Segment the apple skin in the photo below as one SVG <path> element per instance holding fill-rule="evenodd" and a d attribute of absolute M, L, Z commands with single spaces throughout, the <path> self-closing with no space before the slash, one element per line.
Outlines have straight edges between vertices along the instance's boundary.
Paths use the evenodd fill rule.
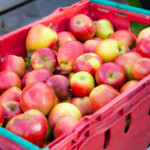
<path fill-rule="evenodd" d="M 89 97 L 79 98 L 81 97 L 76 97 L 72 99 L 71 102 L 71 103 L 77 107 L 80 111 L 82 115 L 83 116 L 87 115 L 91 115 L 93 113 L 91 105 L 89 99 Z"/>
<path fill-rule="evenodd" d="M 40 111 L 45 115 L 47 115 L 51 110 L 55 103 L 55 94 L 51 87 L 45 83 L 41 82 L 37 82 L 33 83 L 25 87 L 22 92 L 20 102 L 21 107 L 24 112 L 30 109 L 36 109 Z"/>
<path fill-rule="evenodd" d="M 141 40 L 138 44 L 136 48 L 137 52 L 140 54 L 144 57 L 150 58 L 150 39 L 149 38 L 145 38 Z"/>
<path fill-rule="evenodd" d="M 126 46 L 121 43 L 120 41 L 113 39 L 106 39 L 102 41 L 97 45 L 97 46 L 95 50 L 95 52 L 98 56 L 102 58 L 103 62 L 114 62 L 116 58 L 122 54 L 126 53 L 127 49 L 126 51 Z"/>
<path fill-rule="evenodd" d="M 57 57 L 55 53 L 52 49 L 48 48 L 41 48 L 37 50 L 32 54 L 31 59 L 31 64 L 34 70 L 35 69 L 42 68 L 47 69 L 52 72 L 56 71 L 55 70 L 55 68 L 57 64 Z"/>
<path fill-rule="evenodd" d="M 98 86 L 93 89 L 89 96 L 90 101 L 92 108 L 92 109 L 94 112 L 98 110 L 104 106 L 112 100 L 119 95 L 119 93 L 116 89 L 109 85 L 103 84 L 102 84 Z"/>
<path fill-rule="evenodd" d="M 38 146 L 42 146 L 42 144 L 44 141 L 47 131 L 47 122 L 46 118 L 40 111 L 32 109 L 32 110 L 27 111 L 24 113 L 16 116 L 11 119 L 6 126 L 6 129 L 21 137 L 34 144 Z"/>
<path fill-rule="evenodd" d="M 11 119 L 17 115 L 22 114 L 22 110 L 20 105 L 19 102 L 13 101 L 5 101 L 7 102 L 3 102 L 2 104 L 4 108 L 4 126 L 6 126 L 6 125 L 10 119 Z"/>
<path fill-rule="evenodd" d="M 21 79 L 25 73 L 26 67 L 24 59 L 21 57 L 13 55 L 8 55 L 1 64 L 1 71 L 7 70 L 14 71 L 17 75 L 18 73 L 18 75 Z"/>
<path fill-rule="evenodd" d="M 65 43 L 69 41 L 76 40 L 75 36 L 70 32 L 66 31 L 62 31 L 57 34 L 58 35 L 57 48 L 58 50 L 59 48 L 60 47 Z"/>
<path fill-rule="evenodd" d="M 4 121 L 4 109 L 2 105 L 0 103 L 0 126 L 2 126 Z"/>
<path fill-rule="evenodd" d="M 70 41 L 68 42 L 67 42 L 60 47 L 58 51 L 58 55 L 57 57 L 59 65 L 60 66 L 62 70 L 67 71 L 73 71 L 74 63 L 74 62 L 78 56 L 79 56 L 85 53 L 85 48 L 83 44 L 78 41 Z"/>
<path fill-rule="evenodd" d="M 100 43 L 99 42 L 98 40 L 94 40 L 93 39 L 85 41 L 84 45 L 86 50 L 86 53 L 94 53 L 95 51 L 96 46 Z"/>
<path fill-rule="evenodd" d="M 136 80 L 140 80 L 144 78 L 145 77 L 150 74 L 150 59 L 148 58 L 143 58 L 145 57 L 141 58 L 140 58 L 134 61 L 131 66 L 131 73 Z"/>
<path fill-rule="evenodd" d="M 24 76 L 21 81 L 21 89 L 23 89 L 26 85 L 26 81 L 28 76 L 30 72 L 27 72 Z"/>
<path fill-rule="evenodd" d="M 124 70 L 126 74 L 127 79 L 130 80 L 134 80 L 134 78 L 131 73 L 131 64 L 137 59 L 142 57 L 139 53 L 135 52 L 129 52 L 131 53 L 127 53 L 120 56 L 115 60 L 115 63 L 121 66 Z"/>
<path fill-rule="evenodd" d="M 21 88 L 21 81 L 19 77 L 15 72 L 7 70 L 3 70 L 5 71 L 1 71 L 0 74 L 0 93 L 1 93 L 7 90 L 12 87 L 17 86 L 15 87 Z"/>
<path fill-rule="evenodd" d="M 100 42 L 103 40 L 104 39 L 102 39 L 98 37 L 94 37 L 90 40 L 96 40 Z"/>
<path fill-rule="evenodd" d="M 69 95 L 69 89 L 68 91 L 69 87 L 69 79 L 66 77 L 62 75 L 55 75 L 51 76 L 51 77 L 47 79 L 46 83 L 51 86 L 59 100 L 65 100 Z"/>
<path fill-rule="evenodd" d="M 150 38 L 150 27 L 148 27 L 144 29 L 138 34 L 137 42 L 139 43 L 140 41 L 141 40 L 145 38 Z"/>
<path fill-rule="evenodd" d="M 36 69 L 30 72 L 29 73 L 26 78 L 26 85 L 28 85 L 35 82 L 42 82 L 46 83 L 47 79 L 51 76 L 53 75 L 49 70 L 42 68 L 38 68 L 40 69 Z"/>
<path fill-rule="evenodd" d="M 80 72 L 75 73 L 72 77 L 70 81 L 70 86 L 74 95 L 78 97 L 82 97 L 89 96 L 90 93 L 95 86 L 95 82 L 93 76 L 89 73 L 84 71 L 80 71 Z"/>
<path fill-rule="evenodd" d="M 131 47 L 135 47 L 136 45 L 137 38 L 136 37 L 133 33 L 127 30 L 119 30 L 115 32 L 109 37 L 117 40 L 119 40 L 125 45 L 131 48 Z"/>
<path fill-rule="evenodd" d="M 46 47 L 53 48 L 57 41 L 57 33 L 53 30 L 46 26 L 41 24 L 37 24 L 39 25 L 36 25 L 31 28 L 30 29 L 27 35 L 26 40 L 26 49 L 31 52 L 33 52 L 37 50 L 38 49 Z M 44 38 L 44 42 L 43 40 Z"/>
<path fill-rule="evenodd" d="M 98 37 L 104 39 L 108 38 L 114 33 L 114 29 L 112 24 L 109 20 L 105 19 L 101 19 L 97 21 L 96 24 L 96 34 L 95 32 L 96 37 Z"/>
<path fill-rule="evenodd" d="M 91 19 L 91 18 L 86 15 L 82 14 L 78 14 L 74 16 L 70 19 L 68 26 L 68 30 L 75 35 L 75 36 L 79 41 L 84 42 L 92 38 L 93 38 L 93 37 L 95 33 L 96 28 L 94 23 Z"/>
<path fill-rule="evenodd" d="M 72 117 L 73 118 L 77 120 L 79 120 L 83 117 L 82 116 L 79 109 L 75 106 L 73 104 L 62 102 L 64 103 L 60 103 L 55 106 L 52 110 L 48 117 L 48 121 L 51 129 L 54 129 L 57 122 L 62 118 L 66 116 Z"/>
<path fill-rule="evenodd" d="M 64 117 L 60 119 L 56 124 L 54 131 L 54 135 L 55 139 L 62 136 L 66 134 L 69 134 L 71 132 L 78 122 L 77 120 L 71 117 Z"/>
<path fill-rule="evenodd" d="M 74 71 L 75 73 L 81 71 L 85 71 L 89 73 L 93 76 L 95 76 L 96 70 L 100 68 L 103 63 L 102 59 L 97 55 L 93 53 L 87 53 L 82 55 L 81 55 L 75 60 L 74 67 Z"/>
<path fill-rule="evenodd" d="M 17 87 L 12 87 L 10 88 L 1 94 L 0 99 L 0 103 L 2 103 L 8 101 L 13 101 L 20 102 L 20 98 L 22 91 Z"/>
<path fill-rule="evenodd" d="M 68 75 L 72 72 L 68 71 L 65 71 L 61 69 L 59 65 L 57 65 L 55 70 L 54 75 L 62 75 L 68 77 L 70 76 Z"/>
<path fill-rule="evenodd" d="M 114 63 L 113 63 L 109 62 L 111 63 L 106 63 L 101 66 L 96 72 L 95 78 L 98 85 L 102 84 L 106 84 L 118 89 L 119 88 L 125 83 L 126 79 L 125 70 L 124 72 L 123 68 L 118 65 Z"/>
<path fill-rule="evenodd" d="M 127 82 L 120 88 L 119 92 L 122 93 L 127 90 L 131 88 L 130 87 L 134 86 L 137 82 L 138 84 L 138 81 L 136 80 L 132 80 Z"/>

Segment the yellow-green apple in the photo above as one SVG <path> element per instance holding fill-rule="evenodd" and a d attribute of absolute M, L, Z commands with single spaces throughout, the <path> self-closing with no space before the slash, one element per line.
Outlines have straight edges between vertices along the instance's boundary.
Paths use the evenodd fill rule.
<path fill-rule="evenodd" d="M 83 117 L 82 116 L 79 109 L 75 106 L 73 104 L 62 102 L 64 103 L 60 103 L 55 106 L 50 113 L 48 117 L 48 121 L 51 128 L 52 129 L 54 129 L 57 122 L 62 118 L 66 116 L 72 117 L 73 118 L 77 120 L 79 120 Z"/>
<path fill-rule="evenodd" d="M 103 63 L 102 59 L 97 55 L 93 53 L 87 53 L 82 55 L 81 55 L 75 60 L 74 67 L 74 71 L 75 73 L 81 71 L 85 71 L 89 73 L 93 76 L 95 76 L 96 70 L 100 68 Z"/>
<path fill-rule="evenodd" d="M 57 65 L 55 70 L 54 75 L 63 75 L 67 77 L 69 77 L 69 74 L 72 72 L 68 71 L 65 71 L 61 69 L 59 65 Z"/>
<path fill-rule="evenodd" d="M 0 74 L 0 93 L 1 93 L 7 90 L 12 87 L 17 86 L 15 87 L 21 88 L 21 81 L 19 77 L 15 72 L 7 70 L 3 70 L 5 71 L 1 71 Z"/>
<path fill-rule="evenodd" d="M 58 35 L 57 48 L 56 48 L 58 51 L 59 47 L 60 47 L 65 43 L 69 41 L 76 40 L 75 36 L 70 32 L 66 31 L 62 31 L 57 34 Z"/>
<path fill-rule="evenodd" d="M 80 72 L 75 73 L 72 77 L 70 81 L 70 86 L 74 95 L 78 97 L 82 97 L 89 96 L 90 93 L 95 86 L 95 82 L 93 76 L 89 73 L 84 71 L 80 71 Z"/>
<path fill-rule="evenodd" d="M 41 82 L 37 82 L 33 83 L 29 85 L 24 88 L 21 94 L 20 103 L 21 107 L 24 112 L 30 109 L 36 109 L 40 111 L 45 115 L 47 115 L 51 110 L 55 103 L 55 94 L 53 90 L 50 86 L 45 83 Z"/>
<path fill-rule="evenodd" d="M 136 80 L 140 80 L 144 78 L 145 77 L 150 74 L 150 59 L 148 58 L 143 58 L 145 57 L 141 58 L 140 58 L 134 61 L 131 66 L 131 73 Z"/>
<path fill-rule="evenodd" d="M 84 45 L 86 50 L 86 53 L 94 53 L 95 51 L 96 46 L 97 46 L 99 42 L 100 41 L 91 39 L 86 41 L 85 41 Z"/>
<path fill-rule="evenodd" d="M 78 56 L 79 56 L 85 53 L 85 48 L 83 44 L 78 41 L 70 41 L 65 43 L 59 48 L 58 53 L 58 57 L 57 55 L 58 62 L 62 70 L 67 71 L 73 71 L 74 63 L 74 62 Z"/>
<path fill-rule="evenodd" d="M 104 62 L 114 62 L 116 58 L 122 54 L 126 53 L 127 50 L 125 45 L 121 43 L 123 42 L 120 41 L 115 39 L 108 38 L 110 39 L 106 39 L 102 41 L 96 46 L 95 53 L 100 57 L 101 57 Z"/>
<path fill-rule="evenodd" d="M 42 82 L 46 83 L 46 81 L 49 77 L 53 75 L 49 70 L 42 68 L 38 68 L 40 69 L 36 69 L 30 72 L 29 73 L 26 78 L 26 85 L 28 85 L 35 82 Z"/>
<path fill-rule="evenodd" d="M 92 114 L 93 111 L 92 110 L 91 103 L 90 105 L 89 97 L 85 97 L 81 98 L 80 97 L 76 97 L 72 99 L 71 102 L 71 103 L 77 107 L 78 107 L 78 108 L 80 111 L 82 115 L 83 116 Z"/>
<path fill-rule="evenodd" d="M 52 49 L 48 48 L 41 48 L 37 50 L 32 54 L 31 59 L 31 64 L 33 68 L 34 69 L 43 68 L 48 70 L 52 72 L 56 71 L 55 70 L 55 68 L 57 64 L 57 58 L 55 53 Z"/>
<path fill-rule="evenodd" d="M 66 116 L 68 117 L 64 117 L 59 120 L 56 124 L 55 128 L 54 129 L 54 135 L 55 139 L 62 136 L 66 134 L 69 134 L 74 128 L 78 122 L 79 121 L 71 117 Z"/>
<path fill-rule="evenodd" d="M 114 99 L 116 97 L 120 94 L 119 93 L 116 89 L 109 85 L 103 84 L 102 84 L 98 86 L 93 89 L 89 96 L 90 101 L 92 108 L 94 112 L 98 110 Z"/>
<path fill-rule="evenodd" d="M 27 35 L 26 40 L 26 49 L 31 52 L 33 52 L 37 50 L 38 49 L 46 47 L 53 48 L 57 41 L 57 33 L 53 30 L 46 26 L 41 24 L 37 24 L 39 25 L 36 25 L 30 28 L 30 29 Z"/>
<path fill-rule="evenodd" d="M 91 19 L 91 18 L 86 15 L 82 14 L 78 14 L 74 16 L 70 19 L 68 26 L 68 30 L 75 35 L 75 36 L 78 40 L 83 42 L 90 39 L 94 36 L 96 28 L 95 29 L 95 25 L 94 23 Z"/>
<path fill-rule="evenodd" d="M 117 64 L 110 62 L 108 63 L 106 63 L 101 66 L 96 72 L 95 78 L 98 85 L 102 84 L 106 84 L 118 89 L 119 88 L 125 83 L 126 79 L 125 71 L 124 71 L 122 67 Z"/>
<path fill-rule="evenodd" d="M 15 101 L 20 102 L 21 91 L 22 93 L 21 89 L 20 89 L 17 87 L 12 87 L 10 88 L 1 94 L 0 99 L 0 103 L 2 103 L 8 101 Z"/>
<path fill-rule="evenodd" d="M 0 126 L 2 126 L 4 121 L 4 109 L 2 105 L 0 103 Z"/>
<path fill-rule="evenodd" d="M 2 104 L 4 108 L 4 126 L 6 126 L 6 125 L 10 119 L 11 119 L 17 115 L 22 114 L 22 110 L 19 102 L 13 101 L 5 101 L 7 102 L 3 102 Z"/>
<path fill-rule="evenodd" d="M 150 39 L 149 38 L 145 38 L 141 40 L 138 44 L 136 48 L 136 51 L 144 57 L 150 58 Z"/>
<path fill-rule="evenodd" d="M 129 80 L 133 80 L 134 78 L 131 73 L 131 64 L 137 59 L 142 57 L 139 53 L 135 52 L 129 52 L 131 53 L 127 53 L 120 56 L 115 60 L 115 63 L 121 66 L 124 70 L 126 74 L 127 79 Z"/>
<path fill-rule="evenodd" d="M 46 82 L 47 84 L 51 86 L 59 100 L 65 100 L 69 95 L 69 89 L 68 91 L 69 87 L 69 79 L 66 77 L 62 75 L 54 75 L 50 77 L 49 77 Z"/>
<path fill-rule="evenodd" d="M 8 55 L 1 64 L 1 71 L 8 70 L 13 71 L 17 74 L 19 74 L 17 75 L 21 78 L 24 76 L 26 68 L 25 62 L 23 58 L 18 56 L 12 55 Z"/>
<path fill-rule="evenodd" d="M 105 19 L 101 19 L 97 21 L 96 24 L 96 34 L 95 32 L 96 37 L 98 37 L 104 39 L 108 38 L 114 33 L 114 29 L 112 24 L 109 20 Z"/>
<path fill-rule="evenodd" d="M 137 40 L 137 42 L 141 42 L 139 41 L 145 38 L 150 38 L 150 27 L 148 27 L 144 29 L 139 33 Z"/>
<path fill-rule="evenodd" d="M 135 85 L 135 84 L 139 82 L 136 80 L 131 80 L 127 82 L 120 88 L 119 92 L 122 93 L 128 89 L 129 89 Z"/>
<path fill-rule="evenodd" d="M 119 30 L 115 32 L 109 37 L 117 40 L 120 40 L 125 46 L 126 44 L 126 46 L 131 48 L 136 46 L 137 39 L 135 35 L 131 32 L 127 30 Z"/>
<path fill-rule="evenodd" d="M 31 110 L 25 112 L 25 113 L 18 115 L 14 117 L 7 123 L 6 128 L 8 130 L 32 143 L 38 146 L 42 146 L 42 144 L 44 141 L 47 131 L 47 122 L 46 118 L 40 111 L 33 109 Z"/>

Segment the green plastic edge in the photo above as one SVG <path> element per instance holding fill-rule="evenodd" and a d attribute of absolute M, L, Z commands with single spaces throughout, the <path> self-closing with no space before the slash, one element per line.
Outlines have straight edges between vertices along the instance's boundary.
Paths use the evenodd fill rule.
<path fill-rule="evenodd" d="M 119 3 L 106 0 L 90 0 L 91 2 L 98 3 L 111 6 L 114 7 L 126 10 L 138 13 L 148 15 L 150 15 L 150 11 L 148 10 L 146 10 L 142 8 L 138 8 L 136 7 L 123 4 L 119 4 Z"/>
<path fill-rule="evenodd" d="M 29 150 L 41 150 L 42 149 L 40 148 L 33 144 L 27 141 L 22 138 L 7 130 L 1 127 L 0 128 L 0 134 L 14 142 L 20 145 Z M 49 150 L 49 148 L 45 148 L 43 149 L 42 150 Z"/>

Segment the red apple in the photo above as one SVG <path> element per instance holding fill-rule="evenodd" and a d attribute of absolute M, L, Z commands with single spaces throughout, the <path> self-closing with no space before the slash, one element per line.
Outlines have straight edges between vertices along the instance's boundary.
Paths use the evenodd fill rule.
<path fill-rule="evenodd" d="M 2 103 L 8 101 L 15 101 L 20 102 L 20 98 L 21 94 L 22 91 L 17 87 L 12 87 L 10 88 L 3 93 L 2 94 L 0 97 L 0 103 Z"/>
<path fill-rule="evenodd" d="M 86 15 L 82 14 L 78 14 L 74 16 L 70 19 L 68 26 L 68 30 L 75 35 L 75 36 L 78 40 L 83 42 L 87 40 L 92 38 L 94 36 L 96 28 L 95 29 L 95 25 L 94 22 Z"/>
<path fill-rule="evenodd" d="M 23 77 L 21 81 L 21 89 L 22 89 L 26 86 L 26 82 L 27 78 L 30 73 L 31 72 L 27 72 Z"/>
<path fill-rule="evenodd" d="M 100 68 L 103 63 L 102 59 L 97 55 L 93 53 L 88 53 L 84 54 L 80 56 L 75 60 L 74 67 L 74 71 L 75 73 L 81 71 L 85 71 L 89 73 L 93 76 L 95 76 L 96 70 Z"/>
<path fill-rule="evenodd" d="M 45 83 L 41 82 L 36 82 L 34 83 L 33 83 L 25 87 L 22 92 L 20 101 L 21 109 L 22 107 L 23 111 L 26 111 L 30 109 L 36 109 L 40 111 L 45 115 L 47 115 L 50 111 L 54 105 L 55 101 L 55 95 L 51 87 Z"/>
<path fill-rule="evenodd" d="M 47 79 L 51 76 L 53 75 L 49 70 L 42 68 L 38 68 L 40 69 L 36 69 L 32 71 L 27 75 L 26 80 L 26 85 L 28 85 L 35 82 L 42 82 L 46 83 Z"/>
<path fill-rule="evenodd" d="M 116 58 L 122 54 L 126 53 L 128 49 L 121 41 L 114 39 L 108 38 L 110 39 L 106 39 L 100 42 L 96 47 L 95 52 L 98 56 L 102 58 L 103 62 L 114 62 Z"/>
<path fill-rule="evenodd" d="M 57 122 L 62 118 L 66 116 L 72 117 L 73 118 L 77 120 L 80 120 L 82 116 L 81 115 L 80 111 L 77 107 L 72 104 L 68 103 L 60 103 L 58 104 L 53 108 L 48 117 L 48 121 L 51 128 L 52 129 L 54 129 Z"/>
<path fill-rule="evenodd" d="M 73 129 L 78 122 L 77 120 L 71 117 L 63 117 L 63 118 L 59 120 L 56 124 L 54 131 L 54 135 L 55 139 L 62 136 L 66 134 L 69 134 Z"/>
<path fill-rule="evenodd" d="M 57 41 L 57 33 L 53 30 L 46 26 L 41 24 L 38 24 L 34 26 L 30 29 L 26 38 L 26 49 L 31 52 L 33 52 L 37 50 L 38 49 L 46 47 L 53 48 Z"/>
<path fill-rule="evenodd" d="M 125 70 L 124 72 L 123 68 L 118 65 L 114 63 L 106 63 L 102 65 L 96 72 L 96 76 L 95 76 L 97 84 L 99 85 L 102 84 L 106 84 L 111 86 L 115 88 L 119 88 L 125 83 L 126 79 Z"/>
<path fill-rule="evenodd" d="M 120 40 L 123 44 L 131 48 L 132 47 L 136 46 L 136 40 L 137 40 L 135 35 L 131 32 L 127 30 L 119 30 L 115 32 L 110 36 L 112 37 L 109 37 L 117 40 Z"/>
<path fill-rule="evenodd" d="M 80 111 L 82 115 L 83 116 L 92 114 L 93 111 L 92 110 L 91 103 L 90 105 L 89 97 L 79 98 L 81 97 L 76 97 L 72 99 L 71 102 L 71 103 L 77 107 Z"/>
<path fill-rule="evenodd" d="M 58 57 L 57 55 L 58 62 L 62 70 L 67 71 L 73 71 L 74 63 L 74 62 L 78 56 L 79 56 L 85 53 L 85 48 L 83 44 L 78 41 L 71 41 L 67 42 L 60 47 L 58 51 Z"/>
<path fill-rule="evenodd" d="M 86 53 L 95 53 L 96 46 L 100 43 L 99 42 L 98 40 L 90 39 L 92 40 L 87 40 L 84 44 L 86 51 Z"/>
<path fill-rule="evenodd" d="M 69 89 L 68 91 L 69 87 L 69 79 L 66 77 L 62 75 L 55 75 L 51 76 L 51 77 L 47 79 L 46 83 L 51 86 L 59 100 L 65 100 L 69 95 Z"/>
<path fill-rule="evenodd" d="M 55 68 L 57 64 L 57 58 L 55 53 L 52 49 L 48 48 L 42 48 L 37 50 L 32 54 L 31 59 L 31 64 L 34 70 L 35 69 L 42 68 L 47 69 L 52 72 L 56 71 L 55 70 Z"/>
<path fill-rule="evenodd" d="M 57 49 L 63 45 L 65 43 L 69 41 L 76 40 L 75 36 L 70 32 L 66 31 L 62 31 L 58 33 L 58 38 L 57 45 Z"/>
<path fill-rule="evenodd" d="M 150 74 L 150 59 L 148 58 L 143 58 L 145 57 L 141 58 L 140 58 L 134 61 L 131 66 L 131 72 L 133 76 L 136 80 L 140 80 L 144 78 L 145 77 Z"/>
<path fill-rule="evenodd" d="M 68 77 L 71 72 L 69 71 L 65 71 L 60 68 L 60 66 L 56 66 L 56 68 L 54 74 L 55 75 L 63 75 L 67 77 Z"/>
<path fill-rule="evenodd" d="M 17 115 L 22 114 L 22 110 L 20 104 L 18 102 L 14 101 L 5 101 L 7 102 L 3 102 L 2 104 L 4 108 L 4 127 L 8 122 L 8 121 Z"/>
<path fill-rule="evenodd" d="M 121 87 L 121 88 L 119 92 L 122 93 L 127 90 L 129 89 L 137 83 L 139 82 L 136 80 L 132 80 L 127 82 Z"/>
<path fill-rule="evenodd" d="M 17 86 L 15 87 L 21 88 L 21 81 L 19 77 L 15 72 L 7 70 L 0 72 L 0 93 L 1 93 L 7 90 L 12 87 Z"/>
<path fill-rule="evenodd" d="M 42 144 L 44 141 L 47 131 L 47 121 L 45 117 L 40 111 L 36 110 L 32 109 L 34 110 L 30 110 L 22 114 L 16 116 L 11 119 L 8 123 L 6 127 L 6 129 L 21 137 L 34 144 L 38 146 L 42 146 Z"/>
<path fill-rule="evenodd" d="M 0 126 L 2 126 L 4 121 L 4 109 L 2 105 L 0 103 Z"/>
<path fill-rule="evenodd" d="M 103 40 L 104 39 L 102 39 L 98 37 L 94 37 L 93 39 L 92 37 L 92 40 L 96 40 L 100 42 Z"/>
<path fill-rule="evenodd" d="M 26 67 L 24 59 L 21 57 L 13 55 L 8 55 L 1 64 L 1 71 L 7 70 L 14 71 L 17 75 L 18 73 L 18 75 L 21 79 L 25 73 Z"/>
<path fill-rule="evenodd" d="M 119 93 L 116 89 L 111 86 L 104 84 L 102 84 L 98 86 L 93 89 L 89 96 L 90 101 L 92 108 L 94 112 L 98 110 L 114 99 L 116 97 L 120 94 Z"/>
<path fill-rule="evenodd" d="M 131 64 L 137 59 L 142 57 L 139 53 L 135 52 L 129 52 L 131 53 L 127 53 L 120 56 L 115 60 L 115 63 L 121 66 L 124 70 L 126 74 L 127 79 L 129 80 L 133 80 L 134 78 L 131 73 Z"/>
<path fill-rule="evenodd" d="M 70 83 L 71 88 L 74 95 L 80 97 L 84 97 L 89 95 L 92 90 L 95 86 L 95 82 L 93 77 L 90 73 L 83 71 L 82 71 L 75 73 L 72 77 Z"/>
<path fill-rule="evenodd" d="M 142 39 L 138 44 L 136 48 L 137 52 L 140 54 L 144 57 L 150 58 L 150 39 L 148 38 L 144 38 L 146 39 Z"/>

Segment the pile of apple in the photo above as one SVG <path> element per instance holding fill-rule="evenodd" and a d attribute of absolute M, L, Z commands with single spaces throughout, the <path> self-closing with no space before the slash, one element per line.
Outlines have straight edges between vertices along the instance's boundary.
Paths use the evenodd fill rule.
<path fill-rule="evenodd" d="M 0 125 L 4 127 L 8 130 L 41 147 L 52 140 L 64 135 L 70 133 L 82 117 L 86 115 L 90 115 L 101 108 L 123 92 L 136 85 L 138 81 L 150 74 L 150 27 L 143 30 L 140 33 L 137 38 L 131 31 L 123 30 L 114 31 L 114 28 L 112 24 L 109 20 L 103 19 L 97 21 L 93 21 L 87 16 L 83 14 L 78 14 L 71 18 L 68 24 L 68 30 L 57 33 L 53 30 L 41 24 L 35 25 L 29 31 L 26 40 L 26 49 L 32 53 L 31 57 L 24 58 L 13 55 L 9 55 L 1 62 L 0 83 Z"/>

